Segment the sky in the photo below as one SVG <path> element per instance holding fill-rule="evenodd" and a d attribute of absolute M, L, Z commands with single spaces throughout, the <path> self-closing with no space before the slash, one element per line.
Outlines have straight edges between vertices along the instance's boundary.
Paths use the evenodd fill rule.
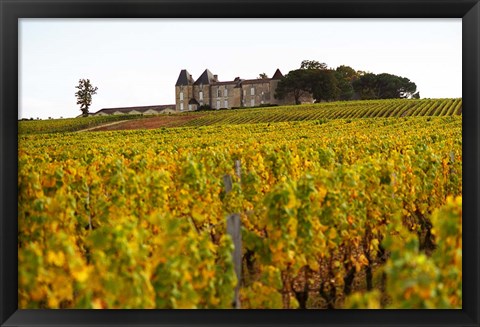
<path fill-rule="evenodd" d="M 462 96 L 462 19 L 443 19 L 57 19 L 23 18 L 19 20 L 19 99 L 18 118 L 67 118 L 79 116 L 82 112 L 74 97 L 79 80 L 88 78 L 98 89 L 89 111 L 93 113 L 103 108 L 175 104 L 175 84 L 181 70 L 186 69 L 196 80 L 206 68 L 218 76 L 220 81 L 231 81 L 237 76 L 246 79 L 257 78 L 260 73 L 266 73 L 270 78 L 278 67 L 283 74 L 300 67 L 302 60 L 314 60 L 325 63 L 332 69 L 342 65 L 377 74 L 388 73 L 408 78 L 416 84 L 422 98 L 456 98 Z"/>

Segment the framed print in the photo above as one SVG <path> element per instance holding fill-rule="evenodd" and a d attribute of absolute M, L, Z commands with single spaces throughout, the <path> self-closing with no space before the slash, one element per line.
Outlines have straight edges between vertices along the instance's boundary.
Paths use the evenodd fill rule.
<path fill-rule="evenodd" d="M 474 0 L 376 1 L 175 1 L 1 1 L 1 152 L 0 188 L 1 229 L 0 326 L 63 325 L 67 326 L 276 325 L 354 326 L 367 325 L 396 326 L 425 325 L 478 326 L 479 265 L 479 112 L 480 4 Z"/>

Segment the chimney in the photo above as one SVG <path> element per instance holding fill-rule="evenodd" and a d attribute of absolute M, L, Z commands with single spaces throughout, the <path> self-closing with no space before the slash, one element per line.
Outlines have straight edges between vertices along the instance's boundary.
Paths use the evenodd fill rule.
<path fill-rule="evenodd" d="M 240 79 L 240 77 L 235 77 L 234 81 L 239 81 Z"/>
<path fill-rule="evenodd" d="M 214 74 L 213 76 L 215 81 L 218 81 L 218 75 Z"/>

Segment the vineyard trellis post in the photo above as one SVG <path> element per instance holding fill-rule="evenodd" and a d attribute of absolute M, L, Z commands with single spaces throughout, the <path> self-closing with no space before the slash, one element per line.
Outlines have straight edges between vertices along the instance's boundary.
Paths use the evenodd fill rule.
<path fill-rule="evenodd" d="M 227 233 L 231 236 L 234 246 L 234 250 L 232 256 L 235 271 L 237 279 L 237 284 L 235 288 L 233 303 L 234 308 L 239 309 L 241 308 L 241 304 L 239 294 L 241 282 L 242 266 L 242 245 L 241 226 L 240 213 L 234 213 L 227 216 Z M 226 195 L 231 191 L 233 186 L 232 177 L 227 174 L 223 178 L 225 189 Z M 240 160 L 235 160 L 235 172 L 238 178 L 241 179 L 241 165 Z"/>
<path fill-rule="evenodd" d="M 239 179 L 240 183 L 241 181 L 241 164 L 240 160 L 235 160 L 235 170 L 236 174 Z"/>
<path fill-rule="evenodd" d="M 234 302 L 234 306 L 237 310 L 241 308 L 239 294 L 241 279 L 241 271 L 242 249 L 241 226 L 240 215 L 237 213 L 227 216 L 227 232 L 231 237 L 233 241 L 234 247 L 233 256 L 234 267 L 237 278 L 237 284 L 235 288 Z"/>

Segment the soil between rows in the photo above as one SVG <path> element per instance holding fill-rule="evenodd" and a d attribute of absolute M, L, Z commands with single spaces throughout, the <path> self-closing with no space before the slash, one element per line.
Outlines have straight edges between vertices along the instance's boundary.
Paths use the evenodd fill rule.
<path fill-rule="evenodd" d="M 187 115 L 157 116 L 149 118 L 138 119 L 126 121 L 115 124 L 100 126 L 90 129 L 90 131 L 104 131 L 125 130 L 148 129 L 154 129 L 164 127 L 177 127 L 182 126 L 186 123 L 191 120 L 196 119 L 202 116 L 202 114 L 198 114 L 194 115 Z"/>

